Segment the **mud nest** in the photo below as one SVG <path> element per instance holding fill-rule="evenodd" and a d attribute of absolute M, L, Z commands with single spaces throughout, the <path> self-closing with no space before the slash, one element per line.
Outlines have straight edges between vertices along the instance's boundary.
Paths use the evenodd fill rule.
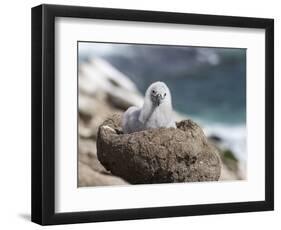
<path fill-rule="evenodd" d="M 184 182 L 215 181 L 219 180 L 221 169 L 221 163 L 218 151 L 207 139 L 199 125 L 191 120 L 184 120 L 177 123 L 177 128 L 167 128 L 151 129 L 139 132 L 128 134 L 123 134 L 121 126 L 121 117 L 117 115 L 113 115 L 112 117 L 103 122 L 98 131 L 97 146 L 97 154 L 99 160 L 107 170 L 111 171 L 112 174 L 120 177 L 132 184 Z"/>

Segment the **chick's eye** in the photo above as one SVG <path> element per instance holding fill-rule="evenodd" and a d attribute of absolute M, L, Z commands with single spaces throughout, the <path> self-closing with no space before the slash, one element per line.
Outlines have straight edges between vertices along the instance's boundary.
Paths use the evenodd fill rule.
<path fill-rule="evenodd" d="M 155 90 L 152 90 L 152 93 L 155 94 Z"/>
<path fill-rule="evenodd" d="M 164 93 L 164 96 L 166 96 L 166 93 Z"/>

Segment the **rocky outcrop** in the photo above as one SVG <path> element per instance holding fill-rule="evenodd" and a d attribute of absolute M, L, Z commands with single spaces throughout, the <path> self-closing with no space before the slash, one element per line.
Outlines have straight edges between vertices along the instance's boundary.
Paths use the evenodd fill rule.
<path fill-rule="evenodd" d="M 78 155 L 78 186 L 99 186 L 108 185 L 127 184 L 127 182 L 121 178 L 115 176 L 105 169 L 104 167 L 97 158 L 96 149 L 96 139 L 99 125 L 113 113 L 121 113 L 128 107 L 134 105 L 138 105 L 142 103 L 142 97 L 136 88 L 133 82 L 129 80 L 126 76 L 101 59 L 92 59 L 91 61 L 80 64 L 79 69 L 79 115 L 78 124 L 79 128 Z"/>
<path fill-rule="evenodd" d="M 151 129 L 130 134 L 123 134 L 120 125 L 120 116 L 116 115 L 106 120 L 99 128 L 97 140 L 97 155 L 99 160 L 111 173 L 120 177 L 132 184 L 162 183 L 177 182 L 185 182 L 214 181 L 219 180 L 221 171 L 221 162 L 217 150 L 209 143 L 202 130 L 196 123 L 190 120 L 185 120 L 177 123 L 177 128 L 169 128 Z"/>
<path fill-rule="evenodd" d="M 125 181 L 120 178 L 112 176 L 112 175 L 103 174 L 91 169 L 88 165 L 83 163 L 79 162 L 78 169 L 79 170 L 78 177 L 78 186 L 82 187 L 91 186 L 114 185 L 118 185 L 127 184 Z"/>
<path fill-rule="evenodd" d="M 220 180 L 240 180 L 245 179 L 246 174 L 244 170 L 245 168 L 238 159 L 233 152 L 233 151 L 225 146 L 222 138 L 215 136 L 209 136 L 208 139 L 217 149 L 219 153 L 220 157 L 222 161 L 222 169 L 221 176 Z"/>

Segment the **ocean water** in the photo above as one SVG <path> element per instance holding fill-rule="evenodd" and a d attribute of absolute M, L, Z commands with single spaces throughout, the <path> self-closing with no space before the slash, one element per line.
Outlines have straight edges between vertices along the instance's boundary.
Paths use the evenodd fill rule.
<path fill-rule="evenodd" d="M 196 47 L 163 46 L 147 45 L 136 45 L 101 43 L 79 43 L 79 58 L 84 59 L 95 57 L 99 57 L 105 59 L 135 82 L 140 91 L 144 94 L 148 86 L 155 81 L 162 81 L 166 83 L 171 90 L 173 105 L 175 110 L 200 123 L 208 135 L 215 135 L 221 138 L 225 146 L 231 149 L 240 160 L 246 161 L 247 154 L 246 149 L 246 49 L 220 48 Z"/>

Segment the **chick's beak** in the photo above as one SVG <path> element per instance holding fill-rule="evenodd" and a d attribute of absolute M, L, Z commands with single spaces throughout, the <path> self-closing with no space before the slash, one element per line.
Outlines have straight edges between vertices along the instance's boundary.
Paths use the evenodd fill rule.
<path fill-rule="evenodd" d="M 157 105 L 159 106 L 161 104 L 162 100 L 163 99 L 161 94 L 157 94 L 156 99 L 157 97 Z"/>

